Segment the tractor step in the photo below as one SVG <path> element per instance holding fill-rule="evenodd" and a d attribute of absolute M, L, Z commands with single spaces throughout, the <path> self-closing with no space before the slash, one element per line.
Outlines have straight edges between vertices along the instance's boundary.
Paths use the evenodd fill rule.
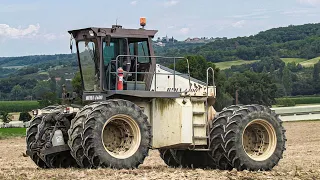
<path fill-rule="evenodd" d="M 193 144 L 196 145 L 207 145 L 207 138 L 206 115 L 206 111 L 205 106 L 206 98 L 202 98 L 192 97 L 191 100 L 193 107 Z"/>
<path fill-rule="evenodd" d="M 206 135 L 205 137 L 201 136 L 194 136 L 194 139 L 199 139 L 197 140 L 201 139 L 199 140 L 208 139 L 208 138 Z"/>
<path fill-rule="evenodd" d="M 201 112 L 193 112 L 193 115 L 203 115 L 207 112 L 203 112 L 199 111 Z"/>
<path fill-rule="evenodd" d="M 207 98 L 206 97 L 204 98 L 191 97 L 190 101 L 191 99 L 191 102 L 206 102 Z"/>
<path fill-rule="evenodd" d="M 195 124 L 192 126 L 197 127 L 205 127 L 207 125 L 205 124 Z"/>

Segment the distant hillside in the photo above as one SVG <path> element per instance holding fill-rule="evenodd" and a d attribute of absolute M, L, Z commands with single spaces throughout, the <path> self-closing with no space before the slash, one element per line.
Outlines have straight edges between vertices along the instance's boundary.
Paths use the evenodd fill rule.
<path fill-rule="evenodd" d="M 236 60 L 253 60 L 260 59 L 263 57 L 274 56 L 278 56 L 282 58 L 297 58 L 312 59 L 320 56 L 320 24 L 305 24 L 307 25 L 292 26 L 276 28 L 265 31 L 249 37 L 241 37 L 229 39 L 225 38 L 218 38 L 213 42 L 201 46 L 193 47 L 183 47 L 176 49 L 170 47 L 170 55 L 181 56 L 195 54 L 204 56 L 208 61 L 215 62 L 235 61 Z"/>
<path fill-rule="evenodd" d="M 58 54 L 56 55 L 36 55 L 32 56 L 12 57 L 0 57 L 0 67 L 22 66 L 34 65 L 48 63 L 52 63 L 57 64 L 60 62 L 64 63 L 69 61 L 71 64 L 71 62 L 76 60 L 76 56 L 73 54 Z"/>
<path fill-rule="evenodd" d="M 295 58 L 281 58 L 281 60 L 287 64 L 292 63 L 301 64 L 303 68 L 304 67 L 312 67 L 317 63 L 320 61 L 320 57 L 316 57 L 316 58 L 311 59 Z M 236 60 L 234 61 L 228 61 L 215 63 L 215 64 L 218 68 L 222 70 L 231 68 L 232 66 L 236 66 L 246 64 L 251 64 L 260 60 L 249 60 L 251 61 L 245 60 Z"/>
<path fill-rule="evenodd" d="M 59 66 L 72 67 L 78 66 L 78 65 L 75 54 L 58 54 L 56 55 L 35 55 L 31 56 L 13 57 L 0 57 L 0 78 L 8 77 L 9 76 L 24 76 L 29 74 L 28 79 L 30 75 L 30 74 L 34 74 L 34 77 L 41 77 L 40 79 L 46 78 L 48 76 L 43 76 L 44 72 L 51 71 L 57 68 L 59 68 Z"/>
<path fill-rule="evenodd" d="M 164 47 L 154 46 L 155 54 L 159 56 L 176 56 L 197 55 L 201 55 L 205 57 L 207 61 L 218 63 L 217 66 L 223 69 L 228 69 L 233 65 L 250 64 L 265 57 L 276 56 L 280 57 L 285 63 L 294 62 L 299 63 L 305 67 L 309 67 L 318 62 L 320 58 L 320 24 L 305 24 L 307 25 L 292 26 L 276 28 L 261 32 L 256 35 L 254 35 L 247 37 L 239 37 L 230 39 L 224 38 L 215 38 L 215 42 L 205 43 L 184 43 L 186 42 L 169 43 Z M 18 69 L 23 69 L 29 66 L 31 66 L 39 69 L 42 74 L 47 71 L 50 67 L 53 68 L 57 66 L 77 67 L 76 54 L 58 54 L 56 55 L 42 55 L 18 57 L 0 57 L 0 78 L 14 75 L 21 74 Z M 163 61 L 159 63 L 166 65 L 173 63 Z"/>

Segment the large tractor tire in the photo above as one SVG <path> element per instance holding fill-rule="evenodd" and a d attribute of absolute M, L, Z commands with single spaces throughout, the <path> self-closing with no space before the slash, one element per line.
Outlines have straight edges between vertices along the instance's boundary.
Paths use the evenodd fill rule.
<path fill-rule="evenodd" d="M 54 127 L 58 120 L 64 128 L 60 128 L 60 129 L 63 133 L 64 139 L 66 141 L 68 140 L 67 129 L 69 128 L 68 125 L 62 123 L 64 122 L 68 122 L 69 121 L 62 118 L 66 118 L 58 111 L 47 114 L 45 115 L 44 116 L 41 122 L 38 127 L 38 132 L 36 138 L 38 138 L 37 140 L 37 144 L 40 149 L 40 151 L 43 151 L 51 148 L 52 146 L 51 138 L 53 133 Z M 73 157 L 71 156 L 70 151 L 64 151 L 56 153 L 48 155 L 42 156 L 41 157 L 41 158 L 45 163 L 48 168 L 61 168 L 78 167 L 77 163 Z M 38 154 L 39 156 L 40 158 L 40 154 Z"/>
<path fill-rule="evenodd" d="M 180 160 L 182 156 L 178 153 L 177 154 L 177 150 L 171 149 L 160 149 L 159 151 L 161 159 L 162 158 L 166 165 L 170 166 L 168 167 L 176 168 L 181 166 L 183 165 L 179 162 L 181 162 Z"/>
<path fill-rule="evenodd" d="M 26 133 L 26 137 L 27 151 L 29 151 L 29 154 L 28 154 L 30 157 L 38 167 L 43 168 L 48 168 L 45 162 L 39 157 L 37 152 L 33 150 L 32 151 L 32 146 L 33 146 L 36 140 L 36 135 L 38 132 L 38 125 L 41 123 L 43 116 L 37 116 L 30 122 L 30 126 L 27 129 Z"/>
<path fill-rule="evenodd" d="M 219 169 L 226 170 L 230 170 L 234 168 L 238 170 L 248 170 L 252 171 L 265 170 L 271 170 L 276 165 L 282 157 L 285 146 L 286 139 L 285 134 L 285 130 L 282 125 L 282 122 L 275 113 L 268 108 L 260 105 L 247 105 L 245 106 L 232 106 L 224 109 L 212 122 L 212 128 L 210 134 L 210 144 L 212 149 L 211 154 Z"/>
<path fill-rule="evenodd" d="M 85 168 L 92 168 L 92 166 L 88 159 L 85 155 L 84 150 L 82 146 L 82 140 L 83 124 L 88 117 L 88 116 L 92 111 L 96 105 L 94 104 L 90 104 L 92 105 L 86 106 L 76 115 L 76 116 L 71 122 L 71 126 L 68 132 L 69 137 L 68 144 L 71 150 L 71 154 L 77 162 L 80 167 Z"/>
<path fill-rule="evenodd" d="M 109 167 L 119 169 L 129 169 L 136 168 L 141 164 L 142 164 L 151 146 L 151 126 L 150 126 L 146 116 L 139 107 L 131 102 L 124 100 L 108 100 L 110 101 L 101 102 L 98 106 L 94 107 L 84 123 L 84 128 L 82 136 L 83 138 L 83 146 L 85 154 L 89 159 L 91 164 L 95 167 Z"/>
<path fill-rule="evenodd" d="M 186 168 L 216 168 L 216 167 L 213 161 L 207 152 L 198 151 L 184 150 L 164 149 L 160 149 L 159 152 L 160 152 L 160 156 L 166 164 L 170 167 L 175 168 L 179 167 Z"/>
<path fill-rule="evenodd" d="M 71 155 L 69 151 L 63 151 L 65 152 L 61 152 L 53 154 L 48 155 L 44 157 L 49 168 L 76 168 L 78 167 L 77 163 L 73 157 Z"/>

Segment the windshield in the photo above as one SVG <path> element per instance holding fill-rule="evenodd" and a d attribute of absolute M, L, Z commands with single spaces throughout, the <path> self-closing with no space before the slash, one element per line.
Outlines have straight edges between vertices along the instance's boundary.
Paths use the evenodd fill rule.
<path fill-rule="evenodd" d="M 139 42 L 133 42 L 129 44 L 129 46 L 130 50 L 129 50 L 131 55 L 144 56 L 150 56 L 147 41 L 143 41 Z M 138 57 L 138 62 L 141 63 L 149 63 L 150 59 L 149 57 Z"/>
<path fill-rule="evenodd" d="M 99 60 L 98 53 L 96 50 L 96 43 L 90 40 L 86 40 L 88 41 L 82 41 L 78 42 L 78 45 L 79 55 L 81 67 L 83 79 L 84 90 L 87 91 L 96 91 L 99 87 L 98 88 L 99 82 Z"/>

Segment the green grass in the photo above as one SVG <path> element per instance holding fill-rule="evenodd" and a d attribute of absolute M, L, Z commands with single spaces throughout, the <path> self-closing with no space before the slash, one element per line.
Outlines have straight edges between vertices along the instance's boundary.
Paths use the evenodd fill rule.
<path fill-rule="evenodd" d="M 303 106 L 312 105 L 316 105 L 320 104 L 320 97 L 318 96 L 303 96 L 299 97 L 290 97 L 280 98 L 276 98 L 276 100 L 277 102 L 283 100 L 283 99 L 292 100 L 296 106 L 301 106 L 305 105 Z M 280 105 L 278 104 L 276 104 L 275 107 Z"/>
<path fill-rule="evenodd" d="M 314 67 L 312 66 L 320 61 L 320 57 L 317 57 L 315 58 L 301 62 L 300 64 L 305 67 Z"/>
<path fill-rule="evenodd" d="M 317 63 L 320 59 L 320 57 L 315 57 L 317 58 L 309 59 L 309 60 L 301 58 L 281 58 L 283 62 L 284 61 L 287 64 L 292 62 L 299 63 L 303 66 L 306 67 L 313 67 L 313 65 Z"/>
<path fill-rule="evenodd" d="M 299 58 L 281 58 L 281 60 L 285 62 L 287 64 L 292 62 L 299 63 L 306 61 L 307 61 L 307 59 Z"/>
<path fill-rule="evenodd" d="M 27 66 L 5 66 L 7 67 L 3 67 L 1 68 L 14 69 L 21 69 Z"/>
<path fill-rule="evenodd" d="M 0 111 L 15 112 L 28 112 L 34 109 L 40 108 L 39 107 L 39 102 L 37 101 L 0 101 Z"/>
<path fill-rule="evenodd" d="M 250 64 L 258 61 L 256 60 L 247 61 L 243 60 L 238 60 L 234 61 L 230 61 L 215 63 L 216 67 L 217 67 L 222 70 L 226 69 L 231 68 L 231 66 L 235 65 Z"/>
<path fill-rule="evenodd" d="M 26 128 L 0 128 L 0 139 L 4 139 L 14 137 L 24 137 L 26 134 Z"/>
<path fill-rule="evenodd" d="M 303 66 L 306 67 L 311 67 L 315 64 L 320 60 L 320 57 L 319 57 L 312 59 L 308 60 L 303 58 L 281 58 L 281 60 L 287 64 L 292 62 L 299 63 Z M 235 61 L 230 61 L 215 63 L 216 67 L 220 68 L 222 70 L 231 68 L 231 66 L 235 65 L 250 64 L 258 61 L 260 60 L 253 60 L 249 61 L 243 60 L 237 60 Z"/>
<path fill-rule="evenodd" d="M 41 75 L 49 75 L 49 73 L 47 72 L 41 72 L 37 74 Z"/>
<path fill-rule="evenodd" d="M 320 103 L 316 103 L 312 104 L 296 104 L 296 106 L 307 106 L 320 105 Z"/>

